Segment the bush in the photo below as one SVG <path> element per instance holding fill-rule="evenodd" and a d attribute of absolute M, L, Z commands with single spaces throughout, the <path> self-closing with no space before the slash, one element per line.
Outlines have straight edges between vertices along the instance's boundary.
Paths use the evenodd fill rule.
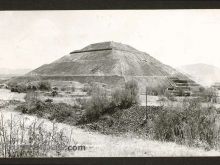
<path fill-rule="evenodd" d="M 15 83 L 9 83 L 9 86 L 11 90 L 11 92 L 26 93 L 28 91 L 44 90 L 51 90 L 51 86 L 50 82 L 46 81 L 41 81 L 36 84 L 35 85 L 26 83 L 19 83 L 13 82 Z"/>
<path fill-rule="evenodd" d="M 77 116 L 75 114 L 75 110 L 76 110 L 73 106 L 65 104 L 66 103 L 57 103 L 59 104 L 49 102 L 45 102 L 38 100 L 37 101 L 29 103 L 26 102 L 16 108 L 16 110 L 21 111 L 19 112 L 30 114 L 34 114 L 41 117 L 46 117 L 51 120 L 55 120 L 58 122 L 62 122 L 73 121 L 71 122 L 74 122 L 69 124 L 73 124 L 78 122 Z M 71 117 L 71 120 L 70 119 Z"/>
<path fill-rule="evenodd" d="M 115 134 L 119 135 L 124 134 L 129 132 L 138 136 L 142 136 L 146 139 L 146 128 L 144 122 L 144 117 L 146 113 L 146 111 L 145 107 L 141 107 L 137 105 L 133 105 L 133 106 L 127 109 L 120 109 L 116 107 L 113 114 L 106 114 L 102 116 L 98 120 L 86 125 L 89 129 L 96 130 L 102 133 L 107 134 Z M 148 110 L 153 113 L 151 115 L 153 116 L 155 112 L 156 113 L 161 110 L 161 107 L 150 106 L 149 105 Z"/>
<path fill-rule="evenodd" d="M 40 81 L 38 84 L 39 88 L 38 86 L 39 90 L 44 90 L 48 91 L 51 90 L 51 86 L 50 82 L 46 81 Z"/>
<path fill-rule="evenodd" d="M 114 112 L 116 108 L 120 108 L 121 109 L 130 107 L 138 102 L 138 87 L 136 82 L 134 81 L 130 81 L 125 84 L 125 89 L 117 90 L 112 93 L 111 97 L 107 97 L 107 93 L 102 87 L 94 86 L 93 85 L 91 99 L 88 100 L 85 105 L 85 115 L 83 120 L 87 122 L 90 122 L 96 120 L 101 116 L 104 114 L 108 113 L 110 114 Z"/>
<path fill-rule="evenodd" d="M 4 118 L 6 117 L 1 113 L 0 122 L 0 138 L 5 140 L 1 140 L 0 151 L 0 157 L 8 158 L 12 158 L 43 157 L 53 156 L 57 157 L 59 156 L 63 156 L 63 148 L 67 147 L 72 141 L 72 132 L 68 136 L 53 123 L 52 128 L 47 127 L 43 121 L 36 120 L 27 122 L 25 118 L 18 118 L 11 115 L 11 119 Z M 51 152 L 52 149 L 56 152 Z M 24 146 L 29 146 L 27 147 Z"/>
<path fill-rule="evenodd" d="M 97 88 L 96 92 L 92 93 L 91 99 L 89 99 L 86 103 L 85 107 L 86 111 L 85 113 L 86 119 L 84 120 L 88 121 L 92 121 L 98 119 L 101 115 L 105 113 L 108 108 L 110 104 L 109 98 L 107 96 L 105 91 L 102 90 L 104 89 L 98 88 Z"/>
<path fill-rule="evenodd" d="M 11 92 L 14 92 L 23 93 L 27 92 L 27 86 L 25 84 L 21 83 L 19 84 L 15 84 L 12 86 L 11 87 Z"/>
<path fill-rule="evenodd" d="M 27 87 L 27 90 L 31 91 L 35 91 L 39 88 L 37 86 L 29 84 Z"/>
<path fill-rule="evenodd" d="M 45 117 L 51 120 L 55 120 L 59 122 L 72 122 L 69 124 L 76 124 L 78 121 L 79 120 L 77 115 L 75 114 L 76 110 L 74 107 L 65 103 L 54 103 L 50 102 L 53 100 L 47 100 L 44 102 L 38 99 L 33 92 L 31 92 L 27 94 L 25 98 L 25 103 L 21 104 L 20 106 L 16 107 L 16 110 L 21 111 L 19 112 L 30 114 L 34 114 L 41 117 Z"/>
<path fill-rule="evenodd" d="M 125 89 L 119 89 L 115 90 L 112 94 L 112 104 L 116 107 L 118 107 L 122 109 L 131 107 L 133 105 L 138 103 L 138 87 L 136 82 L 134 81 L 130 81 L 125 84 Z"/>
<path fill-rule="evenodd" d="M 67 120 L 67 118 L 72 116 L 73 109 L 72 106 L 70 106 L 64 103 L 60 103 L 56 104 L 53 104 L 51 109 L 52 111 L 50 118 L 51 120 L 55 120 L 54 119 L 58 122 L 62 122 L 66 120 Z"/>
<path fill-rule="evenodd" d="M 153 122 L 154 138 L 158 140 L 167 141 L 175 141 L 180 143 L 194 146 L 198 146 L 198 142 L 202 142 L 204 144 L 208 144 L 209 148 L 213 148 L 214 146 L 219 145 L 218 132 L 219 128 L 216 122 L 216 118 L 218 118 L 217 111 L 216 107 L 202 107 L 198 101 L 199 100 L 190 99 L 192 100 L 185 100 L 183 106 L 181 107 L 168 106 L 163 108 L 163 110 L 158 112 L 158 114 L 153 118 Z"/>
<path fill-rule="evenodd" d="M 17 105 L 16 110 L 18 110 L 25 114 L 28 113 L 28 109 L 26 105 L 24 104 L 22 104 L 18 106 Z"/>

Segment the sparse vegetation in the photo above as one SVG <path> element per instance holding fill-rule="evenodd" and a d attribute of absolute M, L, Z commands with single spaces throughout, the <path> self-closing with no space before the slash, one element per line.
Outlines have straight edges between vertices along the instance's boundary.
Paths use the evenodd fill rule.
<path fill-rule="evenodd" d="M 52 103 L 53 100 L 48 100 L 48 99 L 44 102 L 38 99 L 37 92 L 31 91 L 30 91 L 26 94 L 25 99 L 25 103 L 23 103 L 20 105 L 16 107 L 16 110 L 23 112 L 21 113 L 34 114 L 40 117 L 45 117 L 51 120 L 55 120 L 58 122 L 70 122 L 71 124 L 76 123 L 77 123 L 77 119 L 78 120 L 76 115 L 74 115 L 76 109 L 72 106 L 64 103 Z"/>
<path fill-rule="evenodd" d="M 201 98 L 203 102 L 211 102 L 216 103 L 217 95 L 217 93 L 215 89 L 213 88 L 207 88 L 205 89 L 204 89 L 200 92 Z"/>
<path fill-rule="evenodd" d="M 138 87 L 136 83 L 132 81 L 127 83 L 126 84 L 125 89 L 119 89 L 115 90 L 112 94 L 112 104 L 116 107 L 118 107 L 122 109 L 128 108 L 132 106 L 133 105 L 138 103 Z"/>
<path fill-rule="evenodd" d="M 25 99 L 26 102 L 17 107 L 16 109 L 24 113 L 31 114 L 35 114 L 38 116 L 47 118 L 50 120 L 72 124 L 80 124 L 87 125 L 93 129 L 109 134 L 110 133 L 120 133 L 131 132 L 143 136 L 148 136 L 148 138 L 164 141 L 171 141 L 195 147 L 203 147 L 207 149 L 218 148 L 219 147 L 219 138 L 220 128 L 217 126 L 220 118 L 219 114 L 220 110 L 212 106 L 204 107 L 200 105 L 201 99 L 196 99 L 190 98 L 183 100 L 183 106 L 168 104 L 164 104 L 158 107 L 159 111 L 149 112 L 149 117 L 147 123 L 143 123 L 145 114 L 145 109 L 138 106 L 138 87 L 136 81 L 130 81 L 126 83 L 124 88 L 119 88 L 111 93 L 107 91 L 105 87 L 96 84 L 84 85 L 83 91 L 90 95 L 89 99 L 78 98 L 75 105 L 73 106 L 63 103 L 53 103 L 49 100 L 44 102 L 39 100 L 35 90 L 28 90 Z M 203 97 L 205 102 L 216 102 L 212 99 L 217 95 L 212 89 L 203 89 L 199 91 L 205 95 L 200 95 Z M 155 94 L 161 97 L 161 103 L 163 100 L 167 101 L 166 97 L 172 101 L 177 101 L 173 95 L 163 90 L 165 88 L 161 87 L 161 90 Z M 57 96 L 57 91 L 53 90 L 51 94 L 53 96 Z M 75 91 L 75 89 L 70 88 L 65 92 Z"/>
<path fill-rule="evenodd" d="M 27 92 L 27 88 L 28 88 L 25 84 L 21 83 L 20 84 L 16 84 L 16 85 L 11 87 L 11 92 L 14 92 L 23 93 Z"/>
<path fill-rule="evenodd" d="M 159 96 L 164 95 L 165 91 L 166 91 L 167 87 L 166 85 L 158 84 L 156 85 L 158 86 L 155 86 L 147 87 L 147 90 L 148 94 L 156 96 Z"/>
<path fill-rule="evenodd" d="M 28 91 L 34 91 L 38 90 L 47 91 L 51 90 L 51 85 L 49 81 L 40 81 L 35 85 L 34 85 L 26 83 L 15 83 L 17 82 L 10 83 L 8 84 L 11 90 L 11 92 L 26 93 Z"/>
<path fill-rule="evenodd" d="M 220 129 L 219 125 L 220 119 L 220 110 L 212 105 L 211 103 L 206 106 L 201 106 L 201 98 L 185 98 L 182 105 L 175 105 L 171 104 L 163 105 L 159 107 L 148 107 L 148 119 L 146 124 L 143 119 L 145 115 L 145 108 L 137 106 L 132 106 L 129 108 L 121 109 L 119 105 L 120 101 L 119 97 L 115 97 L 114 105 L 118 105 L 116 110 L 109 117 L 105 118 L 102 117 L 88 125 L 89 129 L 97 130 L 103 133 L 108 134 L 119 134 L 127 132 L 131 132 L 139 135 L 140 136 L 146 136 L 154 140 L 167 141 L 171 141 L 190 146 L 197 147 L 201 147 L 207 150 L 214 149 L 220 149 Z M 116 91 L 116 96 L 119 96 L 120 91 Z"/>
<path fill-rule="evenodd" d="M 184 144 L 192 146 L 197 146 L 202 145 L 206 146 L 206 149 L 214 148 L 215 147 L 219 147 L 219 134 L 220 128 L 218 125 L 219 121 L 219 113 L 216 108 L 212 106 L 206 107 L 202 107 L 198 101 L 198 100 L 191 99 L 184 102 L 183 107 L 174 107 L 172 106 L 164 107 L 163 110 L 158 113 L 152 120 L 154 124 L 152 128 L 154 131 L 154 138 L 158 140 L 167 141 L 175 141 Z"/>
<path fill-rule="evenodd" d="M 117 90 L 112 93 L 111 97 L 108 97 L 106 91 L 103 90 L 103 88 L 97 87 L 96 88 L 92 94 L 91 99 L 87 101 L 85 108 L 86 109 L 85 118 L 84 120 L 88 121 L 92 121 L 97 119 L 102 115 L 106 113 L 113 113 L 117 108 L 122 109 L 131 107 L 133 105 L 138 103 L 138 96 L 137 98 L 138 91 L 138 87 L 136 82 L 134 81 L 130 81 L 125 84 L 125 89 L 121 89 Z"/>
<path fill-rule="evenodd" d="M 76 109 L 70 105 L 68 105 L 64 103 L 60 103 L 44 102 L 39 100 L 35 102 L 33 102 L 27 103 L 27 102 L 20 105 L 15 109 L 24 113 L 30 114 L 34 114 L 40 117 L 44 117 L 49 119 L 50 120 L 55 120 L 58 122 L 65 122 L 71 124 L 76 124 L 78 121 L 77 117 L 75 114 Z"/>
<path fill-rule="evenodd" d="M 35 157 L 47 157 L 50 153 L 54 156 L 60 156 L 63 150 L 66 146 L 70 144 L 71 140 L 71 136 L 69 137 L 65 136 L 64 131 L 57 128 L 54 123 L 51 130 L 45 129 L 43 122 L 39 122 L 36 120 L 30 124 L 26 123 L 25 119 L 19 120 L 14 120 L 12 114 L 10 120 L 5 119 L 3 114 L 1 114 L 0 119 L 0 157 L 9 158 Z"/>
<path fill-rule="evenodd" d="M 85 114 L 85 119 L 87 122 L 90 121 L 97 119 L 102 115 L 105 113 L 108 108 L 110 104 L 110 101 L 106 94 L 101 88 L 97 89 L 95 93 L 92 94 L 91 99 L 90 99 L 86 102 L 85 109 L 86 109 Z"/>
<path fill-rule="evenodd" d="M 40 81 L 38 84 L 39 88 L 38 86 L 39 90 L 47 90 L 45 91 L 51 90 L 51 85 L 49 81 Z"/>

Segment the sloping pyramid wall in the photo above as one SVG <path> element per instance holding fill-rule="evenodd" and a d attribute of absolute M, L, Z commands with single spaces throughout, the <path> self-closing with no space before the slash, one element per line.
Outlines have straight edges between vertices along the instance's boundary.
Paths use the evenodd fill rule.
<path fill-rule="evenodd" d="M 113 86 L 118 85 L 123 85 L 123 83 L 132 79 L 137 80 L 140 86 L 157 86 L 157 84 L 164 84 L 169 85 L 170 83 L 167 77 L 173 76 L 173 75 L 186 78 L 186 76 L 180 73 L 171 67 L 162 63 L 154 58 L 148 54 L 137 50 L 127 45 L 119 43 L 113 42 L 105 42 L 101 43 L 92 44 L 80 50 L 76 50 L 65 56 L 49 64 L 44 65 L 32 71 L 25 76 L 28 77 L 39 77 L 45 79 L 52 79 L 69 80 L 82 82 L 82 83 L 94 81 L 105 83 Z"/>

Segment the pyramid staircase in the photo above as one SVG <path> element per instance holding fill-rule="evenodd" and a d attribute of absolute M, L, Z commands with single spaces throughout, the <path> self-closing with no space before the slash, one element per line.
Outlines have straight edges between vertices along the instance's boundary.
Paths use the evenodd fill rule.
<path fill-rule="evenodd" d="M 187 79 L 181 79 L 177 77 L 169 77 L 169 79 L 171 87 L 167 88 L 167 89 L 172 95 L 177 96 L 196 96 L 198 94 L 200 85 L 191 80 Z"/>

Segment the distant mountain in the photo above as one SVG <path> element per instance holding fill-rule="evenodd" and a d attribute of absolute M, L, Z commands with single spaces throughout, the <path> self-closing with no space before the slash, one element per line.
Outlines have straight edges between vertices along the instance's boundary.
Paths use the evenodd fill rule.
<path fill-rule="evenodd" d="M 204 86 L 209 86 L 216 82 L 220 82 L 220 68 L 211 65 L 199 63 L 197 64 L 185 65 L 177 68 L 180 72 L 184 73 L 193 80 L 200 84 Z"/>
<path fill-rule="evenodd" d="M 25 74 L 31 71 L 31 69 L 14 69 L 4 68 L 0 68 L 0 75 L 16 75 L 20 76 Z"/>

